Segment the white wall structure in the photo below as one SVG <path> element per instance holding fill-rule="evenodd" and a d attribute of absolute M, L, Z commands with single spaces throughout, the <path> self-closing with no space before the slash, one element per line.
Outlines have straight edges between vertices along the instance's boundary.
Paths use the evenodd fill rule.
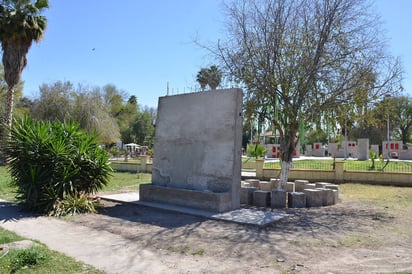
<path fill-rule="evenodd" d="M 369 151 L 369 139 L 358 139 L 358 143 L 357 141 L 358 147 L 357 155 L 358 160 L 367 160 L 370 158 Z"/>
<path fill-rule="evenodd" d="M 159 98 L 158 111 L 156 126 L 154 153 L 152 172 L 152 184 L 140 185 L 140 200 L 145 201 L 160 202 L 220 212 L 232 210 L 240 207 L 241 157 L 242 119 L 242 92 L 239 88 L 169 96 Z"/>

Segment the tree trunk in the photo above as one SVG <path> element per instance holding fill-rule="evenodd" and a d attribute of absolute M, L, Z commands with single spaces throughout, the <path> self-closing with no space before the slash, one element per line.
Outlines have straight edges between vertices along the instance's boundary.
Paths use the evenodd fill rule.
<path fill-rule="evenodd" d="M 2 45 L 3 53 L 2 60 L 4 68 L 4 78 L 8 86 L 7 99 L 6 111 L 4 119 L 5 124 L 10 130 L 12 123 L 13 116 L 14 98 L 14 87 L 19 83 L 22 72 L 27 63 L 26 55 L 31 45 L 32 41 L 31 39 L 17 37 L 13 39 L 2 41 Z"/>
<path fill-rule="evenodd" d="M 286 183 L 288 182 L 288 178 L 289 170 L 293 167 L 293 163 L 291 160 L 290 162 L 284 161 L 282 160 L 281 170 L 280 179 L 280 183 L 279 185 L 281 189 L 285 189 L 286 187 Z"/>
<path fill-rule="evenodd" d="M 280 188 L 284 189 L 286 188 L 286 184 L 288 181 L 289 170 L 293 167 L 293 153 L 295 149 L 296 145 L 296 136 L 297 128 L 295 129 L 289 128 L 284 136 L 280 142 L 281 146 L 280 148 L 281 150 L 281 160 L 282 162 L 280 178 Z"/>
<path fill-rule="evenodd" d="M 13 88 L 8 87 L 7 97 L 7 101 L 5 117 L 5 124 L 7 127 L 7 129 L 11 129 L 13 116 L 14 102 L 14 92 Z"/>

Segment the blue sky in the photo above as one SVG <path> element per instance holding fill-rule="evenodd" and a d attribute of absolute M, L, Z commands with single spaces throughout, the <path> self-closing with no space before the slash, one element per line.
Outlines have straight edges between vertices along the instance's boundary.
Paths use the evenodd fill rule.
<path fill-rule="evenodd" d="M 195 80 L 196 75 L 200 68 L 211 65 L 214 61 L 207 57 L 207 52 L 193 43 L 195 36 L 204 43 L 212 43 L 224 36 L 221 0 L 86 0 L 50 0 L 50 8 L 45 14 L 48 19 L 48 27 L 43 40 L 39 43 L 33 45 L 28 54 L 28 64 L 21 77 L 24 82 L 24 95 L 33 98 L 39 95 L 39 86 L 45 83 L 49 84 L 59 80 L 101 87 L 107 84 L 113 84 L 120 89 L 138 98 L 139 104 L 153 107 L 157 106 L 158 97 L 166 95 L 168 82 L 170 94 L 174 94 L 194 91 L 198 86 Z M 412 15 L 412 0 L 376 0 L 377 11 L 382 17 L 389 41 L 389 50 L 393 55 L 401 57 L 405 71 L 404 89 L 412 95 Z"/>

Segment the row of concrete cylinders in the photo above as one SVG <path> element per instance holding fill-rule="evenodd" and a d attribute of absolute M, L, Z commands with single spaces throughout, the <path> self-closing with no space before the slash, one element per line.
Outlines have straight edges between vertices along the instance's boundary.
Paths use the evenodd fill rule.
<path fill-rule="evenodd" d="M 257 179 L 248 179 L 242 182 L 240 199 L 241 204 L 245 204 L 260 207 L 285 208 L 285 207 L 294 208 L 311 207 L 328 206 L 336 204 L 338 201 L 338 185 L 325 182 L 319 182 L 311 183 L 307 180 L 296 180 L 293 182 L 288 182 L 285 187 L 285 189 L 280 189 L 279 179 L 272 179 L 269 181 L 261 181 Z"/>

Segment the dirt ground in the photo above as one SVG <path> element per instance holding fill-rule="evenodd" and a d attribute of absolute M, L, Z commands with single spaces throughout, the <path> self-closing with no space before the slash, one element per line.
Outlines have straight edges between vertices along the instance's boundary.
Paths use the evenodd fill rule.
<path fill-rule="evenodd" d="M 105 230 L 135 241 L 141 248 L 141 252 L 149 251 L 155 253 L 159 261 L 168 264 L 171 273 L 371 273 L 412 272 L 412 215 L 400 215 L 386 207 L 379 208 L 370 204 L 353 201 L 341 195 L 339 204 L 330 207 L 303 209 L 286 209 L 278 212 L 291 214 L 288 218 L 263 228 L 212 220 L 129 204 L 124 204 L 102 201 L 103 206 L 99 214 L 80 215 L 73 217 L 72 222 L 100 230 Z M 155 262 L 142 262 L 152 266 L 147 273 L 156 273 Z"/>

